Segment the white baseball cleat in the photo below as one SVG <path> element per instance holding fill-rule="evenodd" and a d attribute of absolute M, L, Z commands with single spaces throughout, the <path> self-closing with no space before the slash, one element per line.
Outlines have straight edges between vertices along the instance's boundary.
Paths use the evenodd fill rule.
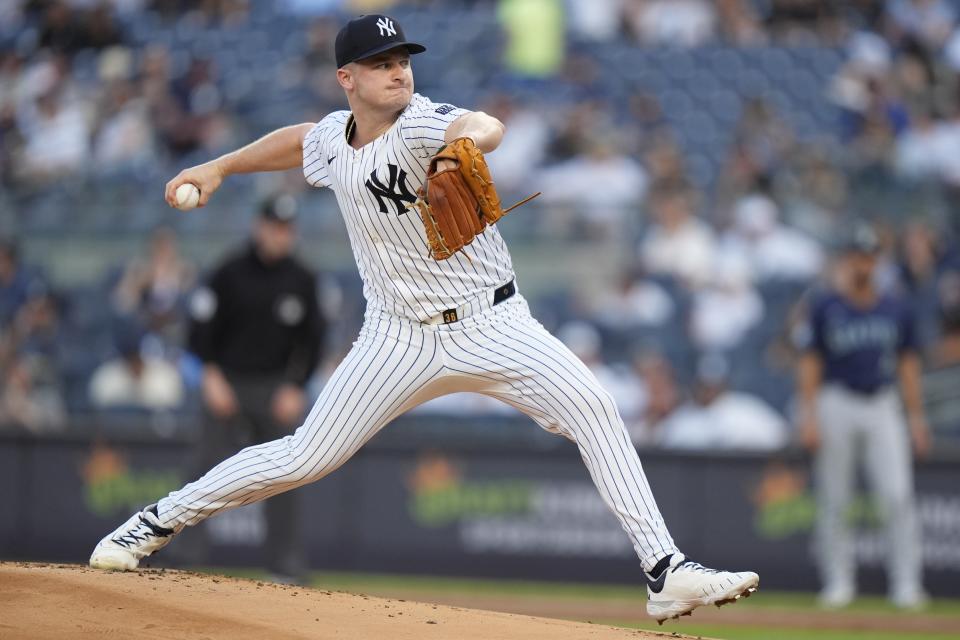
<path fill-rule="evenodd" d="M 160 526 L 155 505 L 151 505 L 136 513 L 117 529 L 102 539 L 95 548 L 89 562 L 90 567 L 101 569 L 128 571 L 137 568 L 141 559 L 150 555 L 168 544 L 178 531 Z"/>
<path fill-rule="evenodd" d="M 910 611 L 920 611 L 929 606 L 930 600 L 930 596 L 921 588 L 917 587 L 913 588 L 899 589 L 895 590 L 890 599 L 894 606 L 900 609 Z"/>
<path fill-rule="evenodd" d="M 720 606 L 749 596 L 758 589 L 759 581 L 758 574 L 751 572 L 729 572 L 710 569 L 688 559 L 682 553 L 673 553 L 668 565 L 656 579 L 648 573 L 648 592 L 647 613 L 661 624 L 666 620 L 688 615 L 697 607 L 713 604 Z"/>
<path fill-rule="evenodd" d="M 847 607 L 854 601 L 856 594 L 854 587 L 849 584 L 832 584 L 821 591 L 818 597 L 818 603 L 821 608 L 830 609 L 841 609 Z"/>

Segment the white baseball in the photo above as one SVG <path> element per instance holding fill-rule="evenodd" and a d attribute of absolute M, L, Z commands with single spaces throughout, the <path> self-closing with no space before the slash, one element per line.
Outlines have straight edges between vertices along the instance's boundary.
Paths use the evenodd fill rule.
<path fill-rule="evenodd" d="M 176 205 L 179 210 L 189 210 L 195 208 L 198 204 L 200 196 L 200 191 L 193 183 L 184 183 L 177 188 L 175 194 Z"/>

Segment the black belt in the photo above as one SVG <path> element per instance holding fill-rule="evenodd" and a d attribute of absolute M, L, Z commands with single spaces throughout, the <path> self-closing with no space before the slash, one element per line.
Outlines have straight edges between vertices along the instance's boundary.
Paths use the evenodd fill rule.
<path fill-rule="evenodd" d="M 856 387 L 844 383 L 840 383 L 840 387 L 849 393 L 860 396 L 871 397 L 887 392 L 892 386 L 888 384 L 870 387 Z"/>
<path fill-rule="evenodd" d="M 512 280 L 504 285 L 497 288 L 494 293 L 493 302 L 494 306 L 512 297 L 516 292 L 515 282 Z"/>
<path fill-rule="evenodd" d="M 515 283 L 512 279 L 511 281 L 502 286 L 498 286 L 494 291 L 493 300 L 493 307 L 516 295 L 516 288 Z M 460 319 L 456 308 L 442 311 L 442 324 L 448 324 L 456 322 Z"/>

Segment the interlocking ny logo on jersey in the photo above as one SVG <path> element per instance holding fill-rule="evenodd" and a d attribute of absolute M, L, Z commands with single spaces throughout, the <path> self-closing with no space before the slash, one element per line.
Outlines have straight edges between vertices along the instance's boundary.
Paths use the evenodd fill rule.
<path fill-rule="evenodd" d="M 386 17 L 378 18 L 376 23 L 380 33 L 380 36 L 384 37 L 396 35 L 396 31 L 392 20 Z"/>
<path fill-rule="evenodd" d="M 407 175 L 404 170 L 393 164 L 388 164 L 389 175 L 388 184 L 384 185 L 376 175 L 376 170 L 372 171 L 369 178 L 365 183 L 366 186 L 376 198 L 381 213 L 389 213 L 385 200 L 393 201 L 398 216 L 406 213 L 407 209 L 405 203 L 413 203 L 417 199 L 410 191 L 406 181 Z"/>

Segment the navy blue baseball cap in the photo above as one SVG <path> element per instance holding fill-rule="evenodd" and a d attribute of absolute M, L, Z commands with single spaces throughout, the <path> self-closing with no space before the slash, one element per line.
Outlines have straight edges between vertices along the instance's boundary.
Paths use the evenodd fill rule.
<path fill-rule="evenodd" d="M 373 56 L 396 47 L 404 46 L 410 54 L 422 53 L 426 50 L 425 46 L 407 41 L 400 24 L 388 16 L 380 14 L 369 14 L 350 20 L 338 33 L 335 43 L 335 54 L 337 67 L 341 68 L 347 64 Z"/>
<path fill-rule="evenodd" d="M 292 223 L 296 221 L 298 214 L 298 204 L 294 197 L 288 194 L 282 194 L 277 196 L 268 198 L 262 202 L 260 210 L 260 216 L 264 219 L 275 222 L 286 223 Z"/>
<path fill-rule="evenodd" d="M 848 232 L 843 240 L 842 249 L 844 252 L 864 255 L 874 255 L 880 252 L 881 246 L 880 240 L 878 236 L 871 226 L 862 222 L 858 222 Z"/>

